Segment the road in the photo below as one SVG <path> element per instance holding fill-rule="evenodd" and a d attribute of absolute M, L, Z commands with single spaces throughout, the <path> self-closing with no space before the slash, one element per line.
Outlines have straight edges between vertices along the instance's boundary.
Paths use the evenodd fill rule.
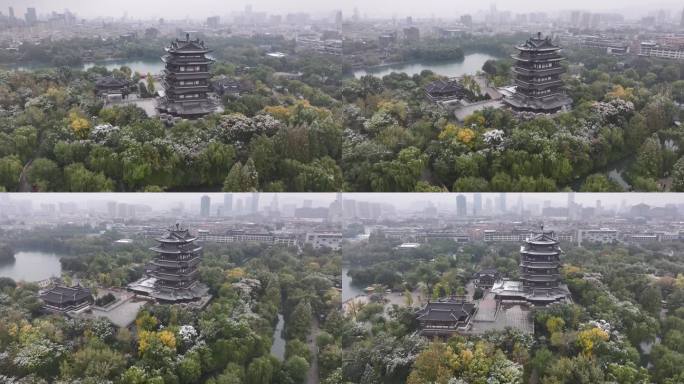
<path fill-rule="evenodd" d="M 318 334 L 319 330 L 319 323 L 318 319 L 314 314 L 312 322 L 310 333 L 307 340 L 309 349 L 311 356 L 311 361 L 309 371 L 308 371 L 306 383 L 309 384 L 319 384 L 319 375 L 318 358 L 317 356 L 318 352 L 316 342 L 316 338 Z"/>
<path fill-rule="evenodd" d="M 27 174 L 28 170 L 31 165 L 33 160 L 31 158 L 24 166 L 20 175 L 19 186 L 18 190 L 20 191 L 18 192 L 32 192 L 32 188 L 28 181 L 27 176 L 28 178 Z"/>

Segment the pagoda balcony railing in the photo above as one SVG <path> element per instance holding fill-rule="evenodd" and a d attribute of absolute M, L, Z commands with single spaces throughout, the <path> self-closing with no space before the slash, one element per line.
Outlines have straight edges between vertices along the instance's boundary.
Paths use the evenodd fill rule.
<path fill-rule="evenodd" d="M 553 63 L 563 61 L 566 59 L 560 56 L 554 57 L 528 57 L 517 55 L 512 55 L 511 57 L 518 62 L 533 63 Z"/>
<path fill-rule="evenodd" d="M 202 247 L 198 246 L 194 246 L 193 248 L 183 247 L 166 248 L 158 246 L 155 246 L 149 249 L 153 251 L 164 254 L 189 254 L 198 252 L 202 250 Z"/>
<path fill-rule="evenodd" d="M 558 281 L 560 278 L 560 274 L 556 273 L 548 274 L 538 274 L 522 273 L 520 277 L 522 281 L 523 280 L 533 281 L 544 282 Z"/>
<path fill-rule="evenodd" d="M 522 260 L 519 264 L 520 267 L 535 268 L 556 268 L 560 267 L 560 262 L 558 261 L 554 262 L 552 261 L 538 262 L 534 262 L 526 260 Z"/>
<path fill-rule="evenodd" d="M 151 276 L 161 280 L 172 281 L 188 281 L 196 279 L 196 270 L 191 273 L 187 274 L 177 274 L 161 272 L 155 271 L 151 273 Z"/>
<path fill-rule="evenodd" d="M 165 89 L 183 89 L 204 88 L 209 88 L 211 84 L 205 83 L 207 84 L 187 85 L 169 84 L 168 82 L 164 81 L 161 83 L 163 84 Z"/>
<path fill-rule="evenodd" d="M 558 97 L 560 97 L 566 95 L 562 92 L 558 92 L 542 95 L 532 95 L 521 92 L 517 92 L 519 93 L 523 95 L 524 95 L 524 97 L 541 101 L 543 101 Z"/>
<path fill-rule="evenodd" d="M 558 58 L 564 58 L 558 53 L 558 49 L 554 51 L 552 51 L 541 53 L 533 53 L 529 51 L 525 51 L 519 52 L 513 55 L 527 60 L 533 60 L 538 59 L 543 60 L 551 58 L 553 59 Z"/>
<path fill-rule="evenodd" d="M 544 255 L 551 256 L 556 255 L 560 253 L 560 249 L 550 249 L 546 250 L 542 249 L 530 249 L 524 245 L 520 247 L 520 252 L 523 253 L 533 255 Z"/>
<path fill-rule="evenodd" d="M 210 77 L 211 75 L 209 71 L 186 71 L 172 70 L 168 68 L 165 68 L 162 72 L 163 72 L 163 74 L 167 76 L 188 75 L 197 75 L 208 76 Z"/>
<path fill-rule="evenodd" d="M 549 80 L 541 82 L 529 82 L 516 78 L 515 83 L 524 87 L 536 88 L 543 89 L 558 85 L 562 85 L 563 81 L 561 79 Z"/>
<path fill-rule="evenodd" d="M 548 75 L 561 74 L 565 72 L 565 68 L 561 66 L 555 66 L 548 68 L 539 68 L 541 69 L 533 68 L 529 68 L 521 66 L 517 66 L 513 68 L 513 72 L 517 74 L 526 76 L 535 75 Z"/>
<path fill-rule="evenodd" d="M 151 263 L 158 266 L 163 267 L 179 268 L 183 268 L 192 267 L 198 265 L 201 260 L 198 256 L 194 258 L 189 260 L 173 260 L 157 259 L 153 259 Z"/>

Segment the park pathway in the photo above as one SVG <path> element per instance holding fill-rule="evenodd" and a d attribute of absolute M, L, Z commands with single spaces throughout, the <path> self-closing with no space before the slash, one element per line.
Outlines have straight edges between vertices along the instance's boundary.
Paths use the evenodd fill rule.
<path fill-rule="evenodd" d="M 316 340 L 319 330 L 319 322 L 317 316 L 314 315 L 312 321 L 311 329 L 308 338 L 308 344 L 309 350 L 311 354 L 311 361 L 309 370 L 307 376 L 306 384 L 319 384 L 318 351 Z"/>

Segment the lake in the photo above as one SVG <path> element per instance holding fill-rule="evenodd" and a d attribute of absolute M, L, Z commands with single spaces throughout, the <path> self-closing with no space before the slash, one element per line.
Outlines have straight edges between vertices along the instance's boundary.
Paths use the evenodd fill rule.
<path fill-rule="evenodd" d="M 52 277 L 57 277 L 61 276 L 62 269 L 60 261 L 60 256 L 54 253 L 35 251 L 24 251 L 15 253 L 15 260 L 4 263 L 0 263 L 0 277 L 9 277 L 16 281 L 37 282 Z"/>
<path fill-rule="evenodd" d="M 145 74 L 149 73 L 156 74 L 160 73 L 164 67 L 164 63 L 159 59 L 154 60 L 115 60 L 92 63 L 86 63 L 80 66 L 73 67 L 76 69 L 86 70 L 97 65 L 106 67 L 109 70 L 117 69 L 122 66 L 126 66 L 130 67 L 133 73 L 138 72 L 141 74 Z M 10 69 L 24 71 L 44 69 L 52 68 L 52 66 L 44 64 L 19 64 L 15 65 L 5 66 Z M 1 64 L 0 67 L 4 67 Z"/>
<path fill-rule="evenodd" d="M 419 62 L 399 64 L 395 65 L 381 66 L 355 71 L 353 75 L 357 78 L 370 74 L 375 76 L 382 77 L 394 72 L 403 72 L 411 76 L 415 74 L 419 74 L 424 70 L 430 70 L 439 75 L 450 77 L 457 77 L 466 74 L 474 75 L 477 71 L 481 70 L 486 61 L 492 59 L 497 59 L 497 57 L 488 54 L 480 53 L 465 54 L 464 60 L 460 61 Z"/>
<path fill-rule="evenodd" d="M 343 267 L 342 272 L 342 302 L 346 302 L 346 301 L 355 297 L 359 295 L 363 295 L 364 294 L 363 290 L 356 287 L 352 285 L 352 278 L 348 274 L 348 268 Z"/>
<path fill-rule="evenodd" d="M 84 64 L 83 69 L 86 70 L 96 65 L 106 67 L 109 71 L 120 68 L 122 66 L 127 66 L 131 69 L 133 73 L 137 72 L 141 74 L 145 74 L 150 73 L 154 75 L 160 73 L 164 67 L 164 63 L 159 59 L 157 60 L 138 60 L 130 61 L 128 60 L 112 61 L 93 63 L 88 63 Z"/>

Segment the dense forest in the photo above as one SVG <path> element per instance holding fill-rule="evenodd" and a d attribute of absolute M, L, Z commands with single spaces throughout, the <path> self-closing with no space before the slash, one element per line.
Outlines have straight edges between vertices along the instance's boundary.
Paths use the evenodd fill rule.
<path fill-rule="evenodd" d="M 405 382 L 415 384 L 442 383 L 633 383 L 677 383 L 682 381 L 684 318 L 684 248 L 680 243 L 658 244 L 636 246 L 592 246 L 581 248 L 565 244 L 564 266 L 562 275 L 572 294 L 574 302 L 533 309 L 534 334 L 525 334 L 513 329 L 476 336 L 454 336 L 447 341 L 429 340 L 415 336 L 418 325 L 414 305 L 408 298 L 405 306 L 392 305 L 389 311 L 383 311 L 383 305 L 372 302 L 354 310 L 347 320 L 343 341 L 344 355 L 343 373 L 345 380 L 355 383 L 392 383 Z M 494 267 L 510 278 L 517 277 L 518 250 L 512 245 L 458 245 L 444 241 L 409 250 L 396 249 L 396 242 L 377 237 L 365 244 L 358 244 L 346 250 L 343 258 L 355 285 L 378 284 L 406 294 L 416 289 L 424 291 L 424 296 L 436 298 L 463 293 L 465 285 L 475 270 Z"/>
<path fill-rule="evenodd" d="M 573 110 L 552 117 L 516 116 L 505 110 L 486 109 L 458 122 L 452 114 L 425 98 L 423 87 L 440 77 L 429 71 L 412 76 L 396 73 L 380 78 L 367 76 L 356 79 L 350 75 L 350 63 L 339 57 L 293 54 L 281 59 L 265 56 L 256 46 L 267 41 L 272 49 L 293 50 L 292 41 L 264 37 L 251 39 L 234 38 L 209 42 L 218 60 L 213 73 L 238 78 L 244 93 L 222 98 L 224 112 L 196 121 L 183 121 L 169 128 L 134 105 L 106 107 L 93 93 L 96 77 L 107 74 L 136 81 L 141 77 L 126 67 L 109 72 L 101 66 L 84 70 L 62 67 L 31 71 L 0 71 L 0 187 L 8 191 L 177 191 L 181 190 L 274 191 L 556 191 L 560 190 L 619 191 L 628 188 L 641 191 L 684 190 L 684 166 L 679 104 L 684 101 L 684 70 L 679 63 L 645 58 L 613 57 L 586 51 L 568 51 L 567 91 L 574 101 Z M 503 53 L 510 39 L 488 38 L 426 42 L 423 49 L 402 53 L 406 55 L 455 55 L 481 49 Z M 509 60 L 488 61 L 481 72 L 495 84 L 503 85 L 511 80 Z M 611 169 L 622 175 L 619 183 L 607 174 Z M 297 80 L 279 73 L 295 73 Z"/>
<path fill-rule="evenodd" d="M 117 383 L 125 384 L 200 383 L 296 384 L 306 381 L 312 359 L 316 358 L 320 383 L 337 383 L 341 363 L 339 293 L 334 288 L 339 277 L 340 259 L 338 254 L 304 249 L 302 254 L 287 248 L 235 244 L 230 247 L 206 246 L 203 263 L 200 268 L 200 279 L 209 286 L 213 298 L 206 308 L 199 310 L 179 305 L 147 305 L 140 311 L 132 328 L 117 328 L 107 320 L 42 314 L 37 296 L 38 287 L 34 284 L 16 282 L 0 277 L 0 381 L 4 383 Z M 151 257 L 147 241 L 138 237 L 133 245 L 112 247 L 116 234 L 110 232 L 98 237 L 85 236 L 73 230 L 36 230 L 35 245 L 26 233 L 12 232 L 3 234 L 3 238 L 25 247 L 60 242 L 69 255 L 62 262 L 66 279 L 76 279 L 89 287 L 121 287 L 137 278 L 141 265 Z M 270 354 L 278 313 L 284 316 L 285 355 L 283 362 Z M 309 341 L 314 322 L 317 330 L 313 341 Z"/>

